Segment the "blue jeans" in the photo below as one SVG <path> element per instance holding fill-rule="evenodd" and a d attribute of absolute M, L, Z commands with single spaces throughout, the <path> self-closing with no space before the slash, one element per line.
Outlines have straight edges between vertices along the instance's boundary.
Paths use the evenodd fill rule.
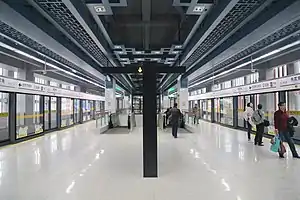
<path fill-rule="evenodd" d="M 281 140 L 282 141 L 286 141 L 288 144 L 292 153 L 293 157 L 297 157 L 298 155 L 297 151 L 295 147 L 293 139 L 291 137 L 289 132 L 287 131 L 279 131 L 279 136 Z"/>

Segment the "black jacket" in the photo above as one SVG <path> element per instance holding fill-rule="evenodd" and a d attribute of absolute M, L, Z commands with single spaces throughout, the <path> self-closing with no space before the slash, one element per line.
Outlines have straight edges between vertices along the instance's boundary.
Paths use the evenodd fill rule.
<path fill-rule="evenodd" d="M 294 126 L 298 126 L 298 122 L 296 118 L 292 116 L 293 117 L 289 117 L 287 122 L 287 126 L 288 130 L 290 133 L 294 133 L 295 131 Z"/>

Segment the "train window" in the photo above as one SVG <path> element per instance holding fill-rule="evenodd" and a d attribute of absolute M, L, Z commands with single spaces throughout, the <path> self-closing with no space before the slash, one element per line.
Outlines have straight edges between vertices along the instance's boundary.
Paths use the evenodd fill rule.
<path fill-rule="evenodd" d="M 56 128 L 57 128 L 57 97 L 51 97 L 51 101 L 50 110 L 51 110 L 50 115 L 51 121 L 50 125 L 51 129 Z"/>
<path fill-rule="evenodd" d="M 287 92 L 288 98 L 288 102 L 287 100 L 288 106 L 287 108 L 289 112 L 289 115 L 294 116 L 300 123 L 300 91 L 298 90 L 296 91 L 289 91 Z M 294 138 L 296 139 L 300 139 L 300 128 L 298 125 L 296 128 L 295 126 L 295 131 Z"/>
<path fill-rule="evenodd" d="M 231 97 L 226 98 L 220 99 L 223 100 L 219 103 L 223 103 L 220 106 L 221 116 L 220 114 L 221 119 L 221 123 L 229 125 L 233 125 L 233 98 Z"/>
<path fill-rule="evenodd" d="M 214 101 L 214 121 L 218 122 L 219 123 L 221 122 L 220 115 L 221 115 L 220 112 L 221 114 L 220 109 L 221 111 L 220 107 L 223 105 L 221 105 L 222 103 L 222 99 L 218 98 L 217 97 Z"/>
<path fill-rule="evenodd" d="M 94 101 L 92 100 L 90 100 L 88 101 L 90 109 L 89 116 L 90 114 L 90 119 L 94 119 L 94 114 L 95 110 L 94 105 Z M 120 102 L 120 103 L 122 107 L 123 110 L 123 101 Z"/>
<path fill-rule="evenodd" d="M 80 100 L 78 99 L 74 99 L 74 117 L 75 117 L 74 121 L 75 123 L 79 123 L 80 121 Z"/>
<path fill-rule="evenodd" d="M 88 105 L 87 100 L 82 100 L 82 107 L 83 117 L 83 121 L 86 121 L 90 119 L 88 119 L 89 115 L 88 117 L 89 108 Z"/>
<path fill-rule="evenodd" d="M 67 98 L 61 98 L 61 127 L 69 126 L 73 124 L 74 122 L 74 112 L 73 99 Z"/>
<path fill-rule="evenodd" d="M 40 102 L 41 96 L 39 95 L 21 94 L 17 94 L 16 117 L 16 137 L 17 139 L 28 136 L 36 134 L 43 132 L 43 115 Z"/>
<path fill-rule="evenodd" d="M 211 100 L 203 100 L 202 103 L 203 110 L 203 114 L 201 115 L 203 115 L 203 119 L 208 120 L 210 121 L 211 119 L 211 111 L 212 113 L 211 106 L 212 106 L 211 102 L 212 104 Z"/>

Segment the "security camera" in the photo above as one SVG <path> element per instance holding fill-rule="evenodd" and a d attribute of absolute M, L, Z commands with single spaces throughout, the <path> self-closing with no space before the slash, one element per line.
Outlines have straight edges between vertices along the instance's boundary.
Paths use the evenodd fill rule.
<path fill-rule="evenodd" d="M 42 71 L 42 74 L 45 75 L 47 74 L 47 71 Z"/>
<path fill-rule="evenodd" d="M 251 72 L 254 73 L 256 72 L 256 69 L 251 69 Z"/>

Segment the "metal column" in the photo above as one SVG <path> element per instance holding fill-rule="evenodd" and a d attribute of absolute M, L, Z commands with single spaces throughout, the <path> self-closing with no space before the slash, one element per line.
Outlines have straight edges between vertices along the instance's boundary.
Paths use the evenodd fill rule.
<path fill-rule="evenodd" d="M 236 128 L 238 127 L 238 98 L 239 97 L 235 96 L 233 98 L 233 127 Z"/>
<path fill-rule="evenodd" d="M 216 122 L 215 118 L 215 114 L 214 109 L 215 111 L 215 106 L 214 99 L 211 99 L 211 121 L 212 123 Z"/>
<path fill-rule="evenodd" d="M 11 144 L 16 142 L 16 110 L 16 93 L 9 93 L 9 134 Z"/>
<path fill-rule="evenodd" d="M 144 67 L 143 78 L 143 169 L 144 177 L 158 177 L 157 156 L 157 118 L 156 114 L 157 106 L 156 101 L 157 103 L 156 88 L 156 73 L 151 66 Z"/>
<path fill-rule="evenodd" d="M 61 128 L 61 97 L 58 97 L 57 100 L 57 128 Z"/>

